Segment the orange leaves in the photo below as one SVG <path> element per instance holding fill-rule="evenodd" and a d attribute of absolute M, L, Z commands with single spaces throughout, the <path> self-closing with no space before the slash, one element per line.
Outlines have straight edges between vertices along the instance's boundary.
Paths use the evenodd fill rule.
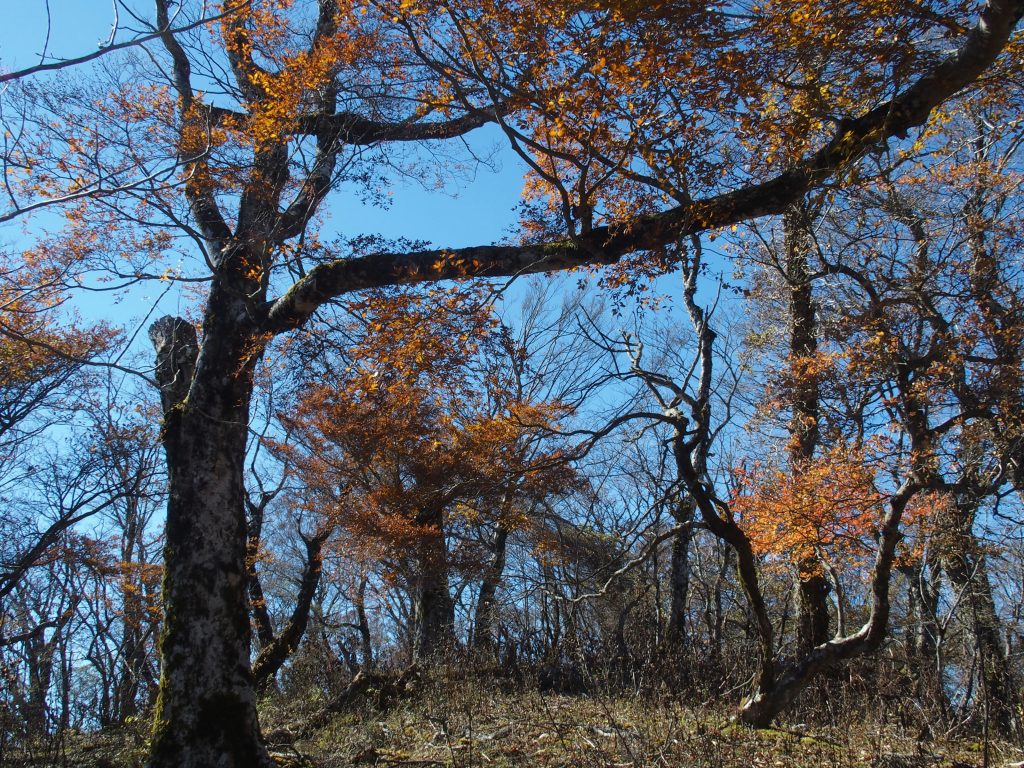
<path fill-rule="evenodd" d="M 340 2 L 333 18 L 319 20 L 311 43 L 309 10 L 298 6 L 291 0 L 260 0 L 245 7 L 241 12 L 225 17 L 222 23 L 223 42 L 243 91 L 244 105 L 250 118 L 238 138 L 258 150 L 271 144 L 289 141 L 295 136 L 299 118 L 315 112 L 340 70 L 355 67 L 374 53 L 378 46 L 375 26 L 366 16 L 366 5 Z"/>
<path fill-rule="evenodd" d="M 334 366 L 329 380 L 305 387 L 293 413 L 282 417 L 296 439 L 295 445 L 275 447 L 289 458 L 304 487 L 297 501 L 312 513 L 332 515 L 369 557 L 400 556 L 423 540 L 439 536 L 438 524 L 476 525 L 499 516 L 508 527 L 523 523 L 513 496 L 559 492 L 576 480 L 556 448 L 539 447 L 535 438 L 565 415 L 558 403 L 536 403 L 516 397 L 513 382 L 505 378 L 499 325 L 476 289 L 457 288 L 450 291 L 377 293 L 351 304 L 350 343 L 345 361 Z"/>
<path fill-rule="evenodd" d="M 939 36 L 962 24 L 971 8 L 960 2 L 929 3 L 926 11 L 914 0 L 769 0 L 747 3 L 595 2 L 551 5 L 543 3 L 475 3 L 472 11 L 451 11 L 477 66 L 495 86 L 530 104 L 519 120 L 527 129 L 520 148 L 533 166 L 525 197 L 535 208 L 528 225 L 535 229 L 557 228 L 559 235 L 583 220 L 572 209 L 588 208 L 595 223 L 620 223 L 641 212 L 675 201 L 719 193 L 784 170 L 831 138 L 844 118 L 863 113 L 890 97 L 894 88 L 909 82 L 937 49 Z"/>
<path fill-rule="evenodd" d="M 872 536 L 883 511 L 886 498 L 875 486 L 876 467 L 860 448 L 840 444 L 816 458 L 784 470 L 757 466 L 751 470 L 738 472 L 739 488 L 732 501 L 732 508 L 742 516 L 742 524 L 756 551 L 784 556 L 794 563 L 808 559 L 820 552 L 826 552 L 832 561 L 859 559 L 866 551 L 865 540 Z"/>
<path fill-rule="evenodd" d="M 919 561 L 927 546 L 948 547 L 954 543 L 937 541 L 933 537 L 944 531 L 948 533 L 950 520 L 955 520 L 957 515 L 955 499 L 952 494 L 938 491 L 922 491 L 915 495 L 908 504 L 903 516 L 903 526 L 909 532 L 913 530 L 917 535 L 907 537 L 908 546 L 899 556 L 901 562 L 908 564 Z"/>
<path fill-rule="evenodd" d="M 26 388 L 52 378 L 62 379 L 78 367 L 78 362 L 100 353 L 114 341 L 115 333 L 101 323 L 90 327 L 62 327 L 62 321 L 67 320 L 61 307 L 67 296 L 58 286 L 34 283 L 40 274 L 31 265 L 18 269 L 5 264 L 0 271 L 0 387 Z"/>
<path fill-rule="evenodd" d="M 375 293 L 348 305 L 349 311 L 359 319 L 364 328 L 350 354 L 353 364 L 346 372 L 353 392 L 361 397 L 385 388 L 404 390 L 416 387 L 422 382 L 432 381 L 449 393 L 462 384 L 463 368 L 471 359 L 482 339 L 495 328 L 496 319 L 483 306 L 484 294 L 482 289 L 466 287 L 448 291 Z"/>
<path fill-rule="evenodd" d="M 792 403 L 805 397 L 808 388 L 818 389 L 824 384 L 835 377 L 844 375 L 843 367 L 845 355 L 838 352 L 823 352 L 812 355 L 795 356 L 791 355 L 786 359 L 786 366 L 775 375 L 758 407 L 759 412 L 770 413 L 789 408 Z"/>

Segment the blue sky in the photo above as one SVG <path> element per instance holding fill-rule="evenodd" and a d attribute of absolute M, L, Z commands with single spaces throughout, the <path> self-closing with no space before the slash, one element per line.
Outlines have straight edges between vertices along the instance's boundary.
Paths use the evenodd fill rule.
<path fill-rule="evenodd" d="M 472 154 L 490 159 L 490 166 L 482 164 L 450 180 L 447 190 L 428 189 L 398 176 L 387 193 L 391 203 L 386 209 L 363 204 L 352 190 L 341 189 L 332 196 L 326 209 L 322 241 L 329 242 L 336 235 L 380 234 L 386 237 L 428 241 L 439 247 L 458 247 L 496 242 L 514 233 L 524 170 L 522 162 L 508 147 L 499 129 L 493 126 L 472 132 L 465 140 Z M 90 53 L 109 38 L 114 8 L 109 0 L 32 0 L 22 3 L 8 1 L 4 25 L 0 30 L 0 67 L 9 71 L 37 64 L 45 41 L 50 58 L 70 58 Z M 154 281 L 135 286 L 117 299 L 109 293 L 82 292 L 73 301 L 85 319 L 101 318 L 125 327 L 129 341 L 119 362 L 145 372 L 152 369 L 152 352 L 145 331 L 154 318 L 167 314 L 184 315 L 194 302 L 177 289 L 164 292 L 168 285 Z M 33 232 L 22 219 L 0 228 L 0 246 L 26 247 L 32 243 Z M 515 307 L 526 289 L 526 280 L 521 280 L 505 293 L 508 321 L 515 323 L 517 313 Z M 675 273 L 657 281 L 656 291 L 678 298 L 680 278 Z M 633 306 L 627 302 L 623 317 L 611 321 L 612 328 L 633 326 L 636 319 Z M 558 287 L 571 290 L 577 283 L 576 276 L 560 277 Z M 688 329 L 688 320 L 676 309 L 674 323 Z M 710 246 L 705 256 L 716 265 L 721 264 Z M 716 285 L 708 279 L 710 294 L 705 301 L 714 301 Z M 609 404 L 603 400 L 587 404 L 598 411 Z M 148 18 L 150 2 L 138 1 Z M 650 325 L 646 332 L 653 335 L 658 330 Z M 664 310 L 673 313 L 672 302 Z"/>
<path fill-rule="evenodd" d="M 496 170 L 481 166 L 471 178 L 458 180 L 445 192 L 429 191 L 412 182 L 398 182 L 390 192 L 392 205 L 386 210 L 364 204 L 355 196 L 342 191 L 332 199 L 327 229 L 348 234 L 371 233 L 429 241 L 439 246 L 459 246 L 490 243 L 501 239 L 516 222 L 515 206 L 521 189 L 524 167 L 517 157 L 507 149 L 498 129 L 492 127 L 476 131 L 466 141 L 474 152 L 488 157 L 498 147 Z M 114 16 L 114 3 L 100 0 L 34 0 L 15 2 L 8 1 L 4 10 L 5 22 L 0 38 L 0 66 L 7 71 L 37 64 L 45 43 L 50 57 L 69 58 L 91 52 L 109 38 Z M 146 17 L 150 16 L 150 3 L 139 4 Z M 122 10 L 120 21 L 123 26 L 132 22 Z"/>
<path fill-rule="evenodd" d="M 343 187 L 331 196 L 325 209 L 322 241 L 329 242 L 336 236 L 371 234 L 427 241 L 441 248 L 494 243 L 514 233 L 525 165 L 511 150 L 497 127 L 489 126 L 473 132 L 464 139 L 472 153 L 490 160 L 449 181 L 446 190 L 426 189 L 413 181 L 392 175 L 394 187 L 386 191 L 391 204 L 386 209 L 362 203 L 355 191 Z M 114 17 L 113 0 L 32 0 L 23 3 L 13 2 L 5 9 L 6 23 L 0 31 L 0 67 L 8 71 L 37 64 L 45 43 L 49 58 L 72 58 L 92 52 L 109 38 Z M 154 312 L 153 305 L 166 285 L 149 283 L 128 291 L 115 307 L 110 293 L 84 295 L 78 305 L 83 315 L 98 315 L 141 331 L 153 317 L 185 310 L 184 301 L 176 291 L 168 292 Z M 17 247 L 29 243 L 24 232 L 24 222 L 0 228 L 0 244 Z M 673 296 L 679 293 L 678 277 L 673 275 L 658 281 L 656 289 Z M 134 0 L 143 18 L 151 18 L 151 0 Z M 150 355 L 143 332 L 134 346 L 145 359 Z M 134 23 L 122 9 L 119 21 L 123 27 Z M 120 29 L 117 39 L 131 39 L 131 29 Z M 712 264 L 720 263 L 709 247 L 706 256 Z M 520 294 L 518 284 L 506 296 L 513 299 Z"/>
<path fill-rule="evenodd" d="M 329 241 L 336 235 L 380 234 L 386 237 L 428 241 L 440 247 L 458 247 L 496 242 L 508 236 L 515 227 L 524 166 L 508 148 L 498 128 L 491 126 L 474 132 L 464 140 L 473 154 L 490 159 L 489 166 L 482 164 L 450 182 L 445 190 L 425 189 L 418 183 L 398 177 L 387 193 L 390 203 L 386 209 L 362 203 L 355 191 L 342 188 L 331 197 L 324 211 L 323 241 Z M 0 35 L 0 68 L 10 71 L 37 64 L 45 47 L 49 60 L 71 58 L 93 52 L 110 38 L 115 5 L 109 0 L 31 0 L 27 2 L 8 2 Z M 165 294 L 154 312 L 153 304 L 167 286 L 153 283 L 137 286 L 116 299 L 108 293 L 80 295 L 74 302 L 83 316 L 99 316 L 140 331 L 156 316 L 184 311 L 183 300 L 175 290 Z M 31 230 L 22 219 L 0 229 L 0 244 L 16 248 L 30 246 Z M 138 333 L 132 348 L 145 360 L 150 355 L 144 333 Z M 151 17 L 151 2 L 139 2 L 140 16 Z M 119 21 L 122 26 L 134 23 L 122 9 Z M 133 35 L 123 28 L 116 39 L 128 39 Z M 47 214 L 37 218 L 39 224 L 46 224 Z"/>

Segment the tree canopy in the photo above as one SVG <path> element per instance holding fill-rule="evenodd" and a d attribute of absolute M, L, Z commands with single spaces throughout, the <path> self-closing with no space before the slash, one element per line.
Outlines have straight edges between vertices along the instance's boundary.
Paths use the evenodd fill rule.
<path fill-rule="evenodd" d="M 614 413 L 607 427 L 580 430 L 596 440 L 643 418 L 672 431 L 676 533 L 700 523 L 736 551 L 740 581 L 758 629 L 760 666 L 744 719 L 763 725 L 792 700 L 815 672 L 880 644 L 890 615 L 889 586 L 905 511 L 919 492 L 953 493 L 964 510 L 992 486 L 960 456 L 985 452 L 1017 483 L 1021 468 L 1019 283 L 1004 258 L 1020 241 L 1007 212 L 1017 201 L 1016 174 L 1001 162 L 1017 150 L 1022 0 L 809 0 L 532 3 L 347 0 L 263 0 L 218 4 L 154 0 L 151 10 L 119 5 L 133 21 L 104 48 L 3 75 L 4 175 L 0 220 L 25 225 L 35 240 L 3 275 L 0 365 L 4 392 L 17 390 L 13 416 L 60 391 L 83 364 L 123 371 L 126 344 L 105 328 L 70 331 L 44 319 L 66 294 L 166 284 L 183 309 L 148 328 L 157 362 L 141 376 L 159 389 L 167 473 L 160 691 L 155 704 L 151 765 L 271 765 L 258 725 L 250 646 L 254 537 L 247 514 L 246 474 L 255 401 L 274 376 L 265 369 L 290 339 L 325 334 L 351 361 L 303 394 L 279 424 L 307 449 L 277 446 L 311 493 L 345 491 L 346 519 L 406 524 L 433 539 L 436 552 L 418 558 L 423 574 L 447 557 L 438 493 L 501 499 L 513 477 L 524 495 L 558 494 L 580 484 L 559 462 L 587 456 L 594 442 L 527 454 L 520 450 L 531 430 L 559 431 L 569 406 L 527 398 L 472 357 L 494 331 L 475 291 L 421 295 L 392 288 L 600 267 L 605 289 L 627 291 L 676 270 L 683 274 L 682 307 L 692 326 L 693 357 L 687 372 L 647 369 L 635 344 L 603 346 L 631 358 L 630 371 L 608 377 L 641 382 L 663 408 Z M 772 278 L 789 290 L 789 349 L 772 383 L 789 418 L 789 460 L 745 471 L 730 497 L 710 478 L 708 462 L 719 427 L 714 379 L 719 333 L 698 286 L 707 276 L 702 243 L 766 217 L 783 217 L 789 260 L 760 260 L 740 237 L 732 240 L 768 287 L 742 287 L 754 299 L 769 297 Z M 342 186 L 381 201 L 394 174 L 444 179 L 452 162 L 473 160 L 462 139 L 485 125 L 495 126 L 527 170 L 519 231 L 506 240 L 455 248 L 349 233 L 332 240 L 321 223 Z M 793 559 L 801 576 L 820 575 L 837 543 L 877 537 L 864 627 L 831 641 L 817 629 L 798 662 L 777 669 L 774 633 L 756 559 L 767 550 Z M 497 525 L 489 544 L 499 576 L 512 526 Z M 452 601 L 446 575 L 420 591 L 421 620 L 428 591 L 441 603 Z M 318 587 L 319 547 L 308 547 L 307 597 Z M 792 212 L 810 201 L 828 211 L 796 221 Z M 576 550 L 599 551 L 601 538 L 578 534 Z M 888 443 L 875 438 L 883 420 L 900 434 Z M 551 473 L 529 490 L 532 461 Z M 366 473 L 390 474 L 395 482 L 365 486 Z M 947 231 L 925 226 L 941 214 Z"/>

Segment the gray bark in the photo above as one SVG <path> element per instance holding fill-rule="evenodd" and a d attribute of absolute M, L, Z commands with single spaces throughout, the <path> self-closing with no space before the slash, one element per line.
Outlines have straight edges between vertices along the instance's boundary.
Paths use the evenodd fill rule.
<path fill-rule="evenodd" d="M 167 457 L 169 492 L 165 543 L 164 625 L 160 641 L 162 671 L 153 732 L 150 766 L 271 766 L 260 735 L 250 658 L 250 621 L 248 613 L 243 472 L 253 362 L 245 335 L 214 320 L 206 322 L 203 350 L 198 352 L 195 331 L 185 320 L 167 317 L 155 322 L 149 333 L 157 353 L 157 375 L 161 388 L 164 417 L 162 437 Z M 237 300 L 217 294 L 215 286 L 210 306 L 223 308 L 223 319 L 242 309 Z"/>
<path fill-rule="evenodd" d="M 442 653 L 451 649 L 455 644 L 454 623 L 454 602 L 450 593 L 448 560 L 443 523 L 443 509 L 425 509 L 417 518 L 417 522 L 428 529 L 421 544 L 417 566 L 415 604 L 413 657 L 415 662 L 427 662 L 438 659 Z"/>
<path fill-rule="evenodd" d="M 473 630 L 473 644 L 476 649 L 485 652 L 493 652 L 495 648 L 495 628 L 497 609 L 496 596 L 503 577 L 506 560 L 507 542 L 509 531 L 499 523 L 494 532 L 491 542 L 491 560 L 481 582 Z"/>
<path fill-rule="evenodd" d="M 676 652 L 685 647 L 687 640 L 687 611 L 691 570 L 689 558 L 693 532 L 692 525 L 696 508 L 692 501 L 688 499 L 673 509 L 673 519 L 679 527 L 671 541 L 669 617 L 666 629 L 666 638 L 670 648 Z"/>

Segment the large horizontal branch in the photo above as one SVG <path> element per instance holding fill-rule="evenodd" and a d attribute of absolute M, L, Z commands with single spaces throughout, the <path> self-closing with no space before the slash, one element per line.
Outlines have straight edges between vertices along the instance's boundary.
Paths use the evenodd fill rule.
<path fill-rule="evenodd" d="M 1024 0 L 989 0 L 958 51 L 942 61 L 891 100 L 855 119 L 841 123 L 832 141 L 773 179 L 610 226 L 598 227 L 577 238 L 530 246 L 486 246 L 396 254 L 382 253 L 324 263 L 313 269 L 284 295 L 266 306 L 265 331 L 276 333 L 300 326 L 322 303 L 348 293 L 371 288 L 470 277 L 501 277 L 568 269 L 588 265 L 612 264 L 628 253 L 661 247 L 682 238 L 768 215 L 776 215 L 826 179 L 892 137 L 905 138 L 912 129 L 924 125 L 934 109 L 977 79 L 999 56 L 1024 12 Z"/>
<path fill-rule="evenodd" d="M 267 303 L 263 330 L 278 333 L 300 326 L 322 304 L 336 297 L 356 291 L 395 285 L 412 284 L 473 277 L 498 277 L 568 269 L 584 264 L 615 263 L 616 257 L 603 262 L 599 254 L 567 241 L 535 246 L 481 246 L 444 250 L 431 250 L 399 254 L 379 253 L 355 259 L 339 260 L 318 265 L 279 299 Z M 588 238 L 596 243 L 600 246 L 601 238 Z"/>
<path fill-rule="evenodd" d="M 356 146 L 365 146 L 386 142 L 439 140 L 455 138 L 496 120 L 499 108 L 489 107 L 447 120 L 424 121 L 421 116 L 407 120 L 395 121 L 375 120 L 354 112 L 300 116 L 295 123 L 295 134 L 313 136 L 340 144 Z M 242 124 L 249 119 L 249 114 L 215 106 L 209 109 L 213 125 Z"/>

